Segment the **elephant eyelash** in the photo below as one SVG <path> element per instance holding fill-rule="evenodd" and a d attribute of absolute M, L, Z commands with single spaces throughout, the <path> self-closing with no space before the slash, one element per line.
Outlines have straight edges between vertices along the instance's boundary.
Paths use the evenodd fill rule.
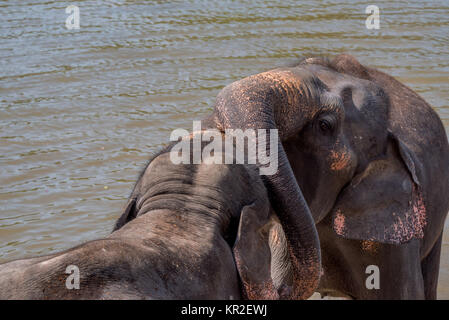
<path fill-rule="evenodd" d="M 315 122 L 319 130 L 324 133 L 329 133 L 333 132 L 337 124 L 337 121 L 333 115 L 325 114 L 326 115 L 320 114 L 317 118 L 316 122 Z"/>
<path fill-rule="evenodd" d="M 326 119 L 322 119 L 320 120 L 319 121 L 319 126 L 321 130 L 325 132 L 327 131 L 331 131 L 332 129 L 332 124 L 328 121 Z"/>

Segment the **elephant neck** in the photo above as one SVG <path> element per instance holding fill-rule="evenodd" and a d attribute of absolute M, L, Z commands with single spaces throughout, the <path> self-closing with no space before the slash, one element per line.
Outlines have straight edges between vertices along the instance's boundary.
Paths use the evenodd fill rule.
<path fill-rule="evenodd" d="M 164 153 L 155 158 L 146 169 L 134 191 L 134 196 L 137 200 L 136 205 L 137 217 L 144 215 L 154 215 L 157 210 L 157 218 L 170 222 L 175 228 L 191 228 L 209 230 L 220 233 L 225 238 L 229 237 L 229 233 L 233 233 L 235 222 L 239 219 L 241 210 L 244 206 L 252 203 L 258 199 L 263 198 L 269 206 L 264 185 L 255 169 L 246 165 L 206 164 L 191 165 L 173 164 L 169 158 L 169 153 Z M 162 215 L 160 210 L 164 211 Z"/>

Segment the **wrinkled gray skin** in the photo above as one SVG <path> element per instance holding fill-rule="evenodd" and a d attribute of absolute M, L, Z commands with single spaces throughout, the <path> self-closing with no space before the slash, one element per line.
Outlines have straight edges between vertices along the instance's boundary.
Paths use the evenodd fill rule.
<path fill-rule="evenodd" d="M 271 265 L 286 263 L 289 271 L 284 235 L 281 227 L 271 207 L 266 189 L 255 165 L 176 165 L 171 162 L 166 150 L 154 158 L 141 175 L 123 214 L 117 222 L 113 233 L 105 239 L 91 241 L 63 252 L 43 257 L 19 260 L 0 265 L 0 299 L 199 299 L 280 298 L 277 288 L 282 293 L 288 285 L 292 285 L 292 275 L 279 273 L 272 276 Z M 66 279 L 70 276 L 64 272 L 69 265 L 76 265 L 80 272 L 80 289 L 66 289 Z M 250 285 L 250 291 L 241 293 L 245 283 Z"/>
<path fill-rule="evenodd" d="M 388 75 L 363 66 L 352 56 L 341 55 L 332 60 L 310 58 L 293 67 L 276 69 L 240 80 L 227 86 L 218 95 L 213 114 L 203 122 L 203 128 L 279 129 L 279 170 L 273 175 L 260 178 L 251 166 L 224 166 L 214 167 L 174 166 L 162 155 L 153 160 L 140 178 L 123 214 L 109 238 L 92 242 L 51 257 L 22 260 L 0 266 L 0 297 L 64 298 L 78 297 L 113 298 L 131 297 L 160 298 L 227 298 L 234 297 L 255 298 L 307 298 L 317 288 L 319 275 L 323 274 L 318 290 L 324 294 L 343 295 L 360 299 L 431 299 L 436 297 L 442 231 L 449 204 L 449 149 L 445 132 L 440 119 L 427 103 L 415 93 Z M 82 289 L 78 292 L 63 290 L 65 265 L 80 263 Z M 369 290 L 365 285 L 367 265 L 378 265 L 380 272 L 380 289 Z M 321 240 L 321 255 L 317 234 L 317 229 Z"/>

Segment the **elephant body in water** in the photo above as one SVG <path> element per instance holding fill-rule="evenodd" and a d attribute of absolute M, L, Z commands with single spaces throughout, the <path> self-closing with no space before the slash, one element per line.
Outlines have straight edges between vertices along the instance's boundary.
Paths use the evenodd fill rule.
<path fill-rule="evenodd" d="M 256 171 L 262 165 L 174 165 L 167 157 L 170 147 L 152 160 L 140 177 L 114 232 L 105 239 L 93 241 L 61 253 L 45 257 L 14 261 L 0 266 L 0 297 L 15 298 L 277 298 L 289 299 L 308 298 L 316 289 L 323 294 L 348 296 L 354 298 L 419 299 L 436 297 L 441 242 L 444 220 L 449 209 L 449 147 L 443 125 L 437 115 L 423 99 L 393 78 L 379 71 L 362 66 L 353 56 L 340 55 L 333 59 L 309 58 L 294 66 L 276 69 L 239 80 L 225 87 L 217 97 L 213 114 L 201 122 L 208 129 L 278 129 L 279 137 L 276 150 L 269 146 L 266 151 L 278 153 L 278 169 L 273 175 L 261 176 Z M 64 270 L 68 265 L 79 266 L 80 290 L 66 290 Z M 378 270 L 378 285 L 367 286 L 367 267 L 374 265 Z"/>
<path fill-rule="evenodd" d="M 0 299 L 228 299 L 255 298 L 278 299 L 292 285 L 293 275 L 277 272 L 275 265 L 289 264 L 282 228 L 270 205 L 266 189 L 255 165 L 183 164 L 174 164 L 170 159 L 169 147 L 153 158 L 140 177 L 122 215 L 117 221 L 113 232 L 106 238 L 92 241 L 60 253 L 42 257 L 18 260 L 0 265 Z M 77 268 L 79 279 L 78 285 L 74 287 L 75 282 L 73 268 Z"/>

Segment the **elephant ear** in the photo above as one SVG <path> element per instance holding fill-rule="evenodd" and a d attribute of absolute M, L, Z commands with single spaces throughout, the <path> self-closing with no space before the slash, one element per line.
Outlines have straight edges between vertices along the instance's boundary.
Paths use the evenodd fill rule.
<path fill-rule="evenodd" d="M 116 223 L 112 232 L 113 232 L 119 229 L 124 225 L 132 220 L 137 217 L 136 202 L 137 202 L 136 198 L 130 198 L 128 201 L 122 214 L 116 222 Z"/>
<path fill-rule="evenodd" d="M 422 166 L 415 154 L 399 139 L 390 132 L 386 158 L 372 161 L 362 173 L 356 176 L 340 196 L 331 217 L 334 231 L 340 236 L 348 239 L 367 240 L 391 244 L 399 244 L 407 242 L 414 238 L 423 238 L 426 221 L 426 209 L 421 190 L 419 178 Z"/>
<path fill-rule="evenodd" d="M 269 218 L 269 209 L 265 210 L 257 207 L 253 204 L 244 207 L 241 212 L 238 230 L 236 240 L 233 248 L 233 252 L 242 287 L 242 296 L 246 299 L 278 299 L 279 295 L 277 289 L 275 288 L 271 274 L 271 254 L 269 241 L 271 222 Z"/>
<path fill-rule="evenodd" d="M 401 158 L 404 162 L 413 180 L 416 185 L 420 186 L 421 184 L 418 178 L 418 172 L 422 172 L 422 164 L 413 152 L 398 138 L 389 130 L 389 138 L 395 142 L 396 146 Z"/>

